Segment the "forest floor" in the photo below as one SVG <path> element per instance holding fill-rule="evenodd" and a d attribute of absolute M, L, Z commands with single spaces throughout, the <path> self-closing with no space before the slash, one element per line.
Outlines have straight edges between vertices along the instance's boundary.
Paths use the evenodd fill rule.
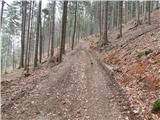
<path fill-rule="evenodd" d="M 95 56 L 91 51 L 89 47 L 89 42 L 83 40 L 77 47 L 74 51 L 67 53 L 64 58 L 64 61 L 60 64 L 54 67 L 50 67 L 44 66 L 34 72 L 28 77 L 21 76 L 17 78 L 7 75 L 2 77 L 2 83 L 1 81 L 2 89 L 1 93 L 2 95 L 2 119 L 5 120 L 105 120 L 107 117 L 107 120 L 122 120 L 126 119 L 137 120 L 141 120 L 139 117 L 134 115 L 130 110 L 130 106 L 128 100 L 125 96 L 123 90 L 110 78 L 105 70 L 101 66 L 99 62 Z"/>
<path fill-rule="evenodd" d="M 160 120 L 157 115 L 151 113 L 152 104 L 158 99 L 160 99 L 160 10 L 155 10 L 151 15 L 152 24 L 150 25 L 146 24 L 146 21 L 142 21 L 142 25 L 138 26 L 139 27 L 134 27 L 134 20 L 129 22 L 123 29 L 123 37 L 118 39 L 117 40 L 118 32 L 116 31 L 109 34 L 109 38 L 110 42 L 108 46 L 106 46 L 99 48 L 98 45 L 98 41 L 99 39 L 98 34 L 89 38 L 92 39 L 90 44 L 92 49 L 98 50 L 100 54 L 99 57 L 101 62 L 110 69 L 112 75 L 116 81 L 122 88 L 126 93 L 130 100 L 131 108 L 134 113 L 138 114 L 145 120 Z"/>
<path fill-rule="evenodd" d="M 2 75 L 1 86 L 1 104 L 2 120 L 107 120 L 158 120 L 157 116 L 150 113 L 150 104 L 156 99 L 160 98 L 159 78 L 160 62 L 160 15 L 160 11 L 156 11 L 152 13 L 152 25 L 143 24 L 135 28 L 131 29 L 133 22 L 129 23 L 124 29 L 123 37 L 120 39 L 116 39 L 117 36 L 110 34 L 110 47 L 108 46 L 101 48 L 97 48 L 96 44 L 99 39 L 98 35 L 89 36 L 85 40 L 81 40 L 80 44 L 74 50 L 67 53 L 66 54 L 62 63 L 53 67 L 44 64 L 34 71 L 27 77 L 21 76 L 22 71 L 19 70 L 7 75 Z M 103 64 L 110 66 L 113 75 L 103 67 Z M 139 53 L 149 49 L 150 52 L 146 55 Z"/>

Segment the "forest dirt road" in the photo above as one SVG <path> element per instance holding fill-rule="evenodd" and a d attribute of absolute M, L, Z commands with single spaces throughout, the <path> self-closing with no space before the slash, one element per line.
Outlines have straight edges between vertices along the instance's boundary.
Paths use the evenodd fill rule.
<path fill-rule="evenodd" d="M 126 120 L 133 119 L 140 120 L 137 118 L 128 111 L 127 101 L 123 101 L 123 96 L 120 89 L 116 85 L 109 77 L 104 69 L 100 66 L 98 62 L 94 56 L 94 52 L 91 52 L 86 42 L 82 41 L 78 47 L 73 51 L 68 53 L 65 57 L 64 62 L 52 68 L 41 77 L 40 77 L 35 80 L 33 76 L 29 76 L 30 82 L 26 82 L 17 87 L 13 80 L 12 83 L 2 84 L 2 119 L 5 120 Z M 6 92 L 13 88 L 16 90 L 12 90 L 12 94 L 16 91 L 16 95 L 10 95 Z M 34 85 L 34 88 L 29 85 Z M 119 104 L 120 102 L 122 106 L 120 106 Z M 19 83 L 20 85 L 20 81 L 17 80 Z M 26 86 L 28 86 L 26 90 Z M 122 108 L 124 109 L 122 112 Z M 124 117 L 125 111 L 126 113 Z"/>

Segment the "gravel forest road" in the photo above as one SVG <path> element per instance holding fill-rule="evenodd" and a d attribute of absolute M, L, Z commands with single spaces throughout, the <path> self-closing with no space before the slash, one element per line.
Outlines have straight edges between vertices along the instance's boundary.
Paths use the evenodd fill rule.
<path fill-rule="evenodd" d="M 95 58 L 94 53 L 90 50 L 86 41 L 81 41 L 74 51 L 67 53 L 64 58 L 64 61 L 60 64 L 50 69 L 45 76 L 46 77 L 40 78 L 34 83 L 35 87 L 27 91 L 27 94 L 25 87 L 28 83 L 21 86 L 21 91 L 17 88 L 17 94 L 11 98 L 11 100 L 6 104 L 2 102 L 2 120 L 130 120 L 140 120 L 140 118 L 138 119 L 133 115 L 132 116 L 128 108 L 127 101 L 123 100 L 124 95 L 121 94 L 122 91 L 118 88 L 116 84 L 110 79 L 106 72 Z M 5 91 L 3 91 L 2 97 L 2 101 L 3 101 L 3 95 L 7 89 L 12 89 L 12 87 L 8 87 Z M 16 99 L 14 98 L 17 96 L 19 97 Z M 13 104 L 9 103 L 12 102 Z"/>

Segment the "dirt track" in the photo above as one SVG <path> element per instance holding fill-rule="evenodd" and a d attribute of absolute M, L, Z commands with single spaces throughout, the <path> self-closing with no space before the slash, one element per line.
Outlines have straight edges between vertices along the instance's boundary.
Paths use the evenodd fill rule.
<path fill-rule="evenodd" d="M 128 110 L 127 101 L 123 101 L 124 99 L 120 89 L 116 85 L 109 77 L 104 69 L 100 66 L 98 62 L 94 56 L 94 52 L 90 52 L 87 44 L 82 42 L 74 51 L 68 53 L 65 57 L 64 62 L 63 62 L 57 66 L 52 68 L 42 76 L 38 78 L 34 79 L 34 77 L 30 76 L 30 82 L 25 81 L 23 85 L 16 87 L 13 80 L 12 83 L 2 84 L 2 119 L 5 120 L 125 120 L 132 119 L 130 120 L 138 119 L 131 115 Z M 12 88 L 13 85 L 17 94 L 11 96 L 6 93 Z M 5 101 L 7 97 L 11 97 L 9 101 Z M 25 86 L 29 86 L 26 90 Z M 128 112 L 128 117 L 126 116 Z"/>

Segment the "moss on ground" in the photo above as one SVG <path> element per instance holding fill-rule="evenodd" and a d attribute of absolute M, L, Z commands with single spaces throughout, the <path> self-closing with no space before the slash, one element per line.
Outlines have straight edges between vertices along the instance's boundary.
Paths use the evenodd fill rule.
<path fill-rule="evenodd" d="M 144 51 L 143 51 L 139 53 L 138 53 L 137 57 L 140 58 L 144 56 L 146 56 L 153 52 L 153 50 L 149 49 Z"/>
<path fill-rule="evenodd" d="M 158 112 L 160 112 L 160 99 L 159 99 L 157 100 L 153 103 L 152 111 L 151 109 L 152 114 L 153 113 Z"/>

